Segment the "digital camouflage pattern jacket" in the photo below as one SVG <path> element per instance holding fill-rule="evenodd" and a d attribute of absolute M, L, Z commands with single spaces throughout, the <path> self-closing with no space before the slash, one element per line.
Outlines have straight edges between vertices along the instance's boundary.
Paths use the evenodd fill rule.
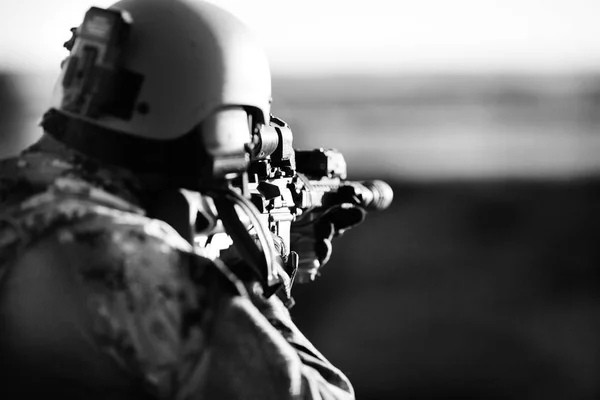
<path fill-rule="evenodd" d="M 221 261 L 202 258 L 169 224 L 147 217 L 143 208 L 143 191 L 139 182 L 125 172 L 105 168 L 74 154 L 49 152 L 35 145 L 14 159 L 0 160 L 0 399 L 22 399 L 41 394 L 46 398 L 125 399 L 354 399 L 354 393 L 347 379 L 318 352 L 293 324 L 287 310 L 275 296 L 266 301 L 249 286 L 242 285 Z"/>

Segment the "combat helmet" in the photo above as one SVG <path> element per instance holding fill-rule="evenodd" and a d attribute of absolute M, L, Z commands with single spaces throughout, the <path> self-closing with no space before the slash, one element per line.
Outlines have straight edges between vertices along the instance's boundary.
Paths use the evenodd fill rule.
<path fill-rule="evenodd" d="M 269 123 L 271 95 L 271 78 L 268 62 L 264 51 L 248 28 L 234 16 L 212 4 L 197 0 L 122 0 L 106 9 L 93 7 L 86 13 L 82 24 L 74 30 L 73 39 L 64 44 L 71 52 L 64 62 L 55 88 L 51 107 L 43 117 L 42 126 L 47 133 L 73 149 L 92 157 L 137 171 L 190 177 L 193 181 L 200 177 L 223 177 L 246 169 L 248 162 L 248 146 L 258 126 Z"/>

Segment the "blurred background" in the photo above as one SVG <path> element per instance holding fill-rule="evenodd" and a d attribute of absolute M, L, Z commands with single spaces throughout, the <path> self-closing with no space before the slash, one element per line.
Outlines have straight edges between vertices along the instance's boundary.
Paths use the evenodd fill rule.
<path fill-rule="evenodd" d="M 334 147 L 345 154 L 350 179 L 385 179 L 395 189 L 395 202 L 388 211 L 370 214 L 366 223 L 337 240 L 332 260 L 316 283 L 295 288 L 296 305 L 293 311 L 296 321 L 317 347 L 352 379 L 359 399 L 600 399 L 600 225 L 600 33 L 600 3 L 594 0 L 419 0 L 332 1 L 213 0 L 250 25 L 265 46 L 273 68 L 274 113 L 292 126 L 296 148 Z M 111 1 L 4 0 L 0 6 L 0 158 L 13 154 L 40 135 L 37 123 L 48 102 L 65 50 L 61 47 L 90 5 L 107 6 Z"/>

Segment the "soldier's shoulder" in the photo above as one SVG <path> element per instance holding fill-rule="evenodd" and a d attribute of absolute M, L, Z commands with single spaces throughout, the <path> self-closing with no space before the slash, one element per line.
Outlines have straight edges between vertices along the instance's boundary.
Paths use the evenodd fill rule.
<path fill-rule="evenodd" d="M 25 253 L 38 254 L 37 259 L 47 254 L 62 254 L 56 258 L 84 269 L 86 265 L 121 265 L 132 274 L 148 277 L 186 276 L 194 281 L 205 271 L 214 271 L 205 276 L 211 282 L 213 275 L 224 277 L 241 291 L 236 278 L 220 261 L 208 259 L 197 254 L 192 245 L 172 227 L 163 221 L 150 218 L 136 205 L 79 180 L 59 179 L 45 191 L 32 196 L 12 208 L 0 213 L 0 269 L 16 255 Z"/>
<path fill-rule="evenodd" d="M 13 244 L 13 248 L 25 249 L 46 238 L 57 238 L 62 245 L 72 244 L 93 245 L 88 251 L 102 248 L 106 251 L 110 249 L 130 249 L 148 254 L 177 252 L 182 253 L 192 253 L 192 246 L 169 225 L 162 221 L 150 218 L 136 205 L 79 181 L 59 180 L 56 184 L 43 191 L 0 213 L 0 241 Z"/>
<path fill-rule="evenodd" d="M 147 288 L 171 286 L 223 283 L 230 286 L 231 291 L 240 292 L 240 286 L 233 274 L 219 261 L 205 258 L 195 252 L 192 245 L 179 235 L 176 230 L 165 222 L 147 217 L 132 205 L 120 204 L 120 200 L 105 198 L 101 201 L 89 195 L 77 196 L 72 193 L 45 192 L 29 199 L 20 205 L 18 213 L 12 213 L 13 219 L 0 219 L 0 242 L 4 243 L 0 254 L 0 279 L 3 270 L 14 270 L 40 260 L 47 260 L 47 267 L 62 267 L 69 265 L 88 281 L 112 281 L 115 276 L 128 276 L 127 280 Z"/>
<path fill-rule="evenodd" d="M 126 247 L 134 245 L 152 253 L 156 251 L 166 251 L 167 248 L 184 252 L 191 252 L 193 247 L 184 239 L 169 225 L 162 221 L 150 218 L 137 205 L 104 191 L 77 181 L 60 180 L 56 182 L 58 188 L 33 197 L 21 205 L 21 210 L 30 215 L 28 228 L 33 230 L 36 222 L 48 231 L 54 231 L 53 226 L 57 226 L 56 233 L 66 240 L 69 236 L 78 241 L 103 238 L 97 245 Z"/>

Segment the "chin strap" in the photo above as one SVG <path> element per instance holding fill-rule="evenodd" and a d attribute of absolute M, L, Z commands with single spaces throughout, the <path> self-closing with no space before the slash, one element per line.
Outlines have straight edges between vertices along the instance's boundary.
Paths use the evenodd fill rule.
<path fill-rule="evenodd" d="M 250 201 L 232 188 L 228 187 L 220 189 L 212 190 L 210 194 L 213 198 L 219 216 L 227 233 L 231 237 L 234 246 L 240 255 L 258 277 L 263 289 L 263 294 L 268 298 L 277 292 L 289 308 L 294 304 L 291 295 L 291 287 L 292 281 L 286 272 L 281 255 L 277 253 L 271 232 L 260 223 L 258 211 Z M 259 245 L 244 224 L 240 220 L 236 206 L 246 215 L 256 233 Z M 294 253 L 290 259 L 293 263 L 298 263 Z"/>

